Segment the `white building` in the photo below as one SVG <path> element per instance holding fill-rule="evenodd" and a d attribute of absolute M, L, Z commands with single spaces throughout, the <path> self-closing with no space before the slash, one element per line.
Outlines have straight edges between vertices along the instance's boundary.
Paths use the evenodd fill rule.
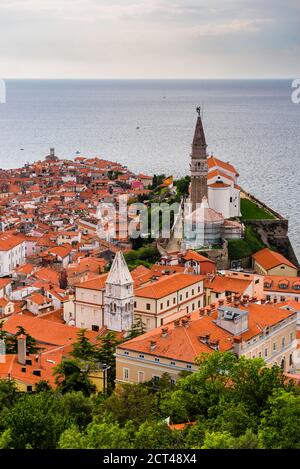
<path fill-rule="evenodd" d="M 225 219 L 234 217 L 238 217 L 241 215 L 240 210 L 240 188 L 237 184 L 238 174 L 235 168 L 230 163 L 226 163 L 212 156 L 207 159 L 208 165 L 208 198 L 209 206 L 216 211 L 221 213 Z"/>
<path fill-rule="evenodd" d="M 14 268 L 25 263 L 25 242 L 23 238 L 11 234 L 7 234 L 4 232 L 0 237 L 0 276 L 5 276 L 11 274 Z"/>

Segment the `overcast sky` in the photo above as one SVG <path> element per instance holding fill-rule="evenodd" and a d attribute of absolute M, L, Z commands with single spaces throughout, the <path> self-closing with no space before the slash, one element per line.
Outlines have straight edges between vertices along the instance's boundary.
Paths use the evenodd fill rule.
<path fill-rule="evenodd" d="M 300 76 L 300 0 L 0 0 L 0 77 L 67 78 L 175 78 L 285 77 L 291 78 Z"/>

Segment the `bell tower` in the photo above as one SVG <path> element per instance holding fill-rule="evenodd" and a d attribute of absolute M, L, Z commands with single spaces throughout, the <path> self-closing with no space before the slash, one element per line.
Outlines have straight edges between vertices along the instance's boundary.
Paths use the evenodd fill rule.
<path fill-rule="evenodd" d="M 204 196 L 207 197 L 208 195 L 207 180 L 208 173 L 207 154 L 207 146 L 201 118 L 201 111 L 200 107 L 197 107 L 196 110 L 198 114 L 194 135 L 192 146 L 191 161 L 190 165 L 191 179 L 190 198 L 192 205 L 193 212 L 196 208 L 197 204 L 201 204 Z"/>
<path fill-rule="evenodd" d="M 104 303 L 104 324 L 109 329 L 115 331 L 127 331 L 131 330 L 133 322 L 134 302 L 134 292 L 133 287 L 134 283 L 123 255 L 119 250 L 115 256 L 108 276 L 105 284 Z"/>

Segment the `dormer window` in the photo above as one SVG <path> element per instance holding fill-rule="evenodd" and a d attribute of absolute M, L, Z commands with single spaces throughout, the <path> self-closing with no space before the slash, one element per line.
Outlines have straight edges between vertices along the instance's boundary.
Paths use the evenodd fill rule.
<path fill-rule="evenodd" d="M 269 282 L 265 282 L 264 284 L 264 288 L 271 288 L 271 283 Z"/>
<path fill-rule="evenodd" d="M 280 283 L 279 286 L 280 289 L 287 289 L 288 287 L 288 283 Z"/>
<path fill-rule="evenodd" d="M 300 290 L 300 283 L 296 283 L 293 285 L 293 289 L 298 290 Z"/>

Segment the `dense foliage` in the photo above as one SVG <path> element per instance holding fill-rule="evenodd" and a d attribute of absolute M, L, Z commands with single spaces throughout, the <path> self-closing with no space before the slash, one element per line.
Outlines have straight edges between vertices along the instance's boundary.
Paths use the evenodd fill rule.
<path fill-rule="evenodd" d="M 230 260 L 238 260 L 250 256 L 261 249 L 265 247 L 265 245 L 261 239 L 259 235 L 254 229 L 253 227 L 245 225 L 244 237 L 241 239 L 228 239 L 228 253 Z"/>
<path fill-rule="evenodd" d="M 59 386 L 54 392 L 42 382 L 35 394 L 18 393 L 13 381 L 0 380 L 0 448 L 99 448 L 110 449 L 138 448 L 157 449 L 188 448 L 207 449 L 230 448 L 300 448 L 300 397 L 299 388 L 284 379 L 281 369 L 277 367 L 267 368 L 261 359 L 238 358 L 230 352 L 203 355 L 198 358 L 199 371 L 185 375 L 173 385 L 168 375 L 163 376 L 159 383 L 145 383 L 137 385 L 126 384 L 119 386 L 110 394 L 85 393 L 83 389 L 76 392 L 73 377 L 70 389 Z M 81 333 L 74 354 L 82 359 L 95 352 L 87 343 L 84 333 Z M 101 349 L 109 357 L 112 337 L 107 337 L 107 346 Z M 188 423 L 181 429 L 171 429 L 167 423 Z M 79 375 L 78 389 L 83 385 Z"/>

